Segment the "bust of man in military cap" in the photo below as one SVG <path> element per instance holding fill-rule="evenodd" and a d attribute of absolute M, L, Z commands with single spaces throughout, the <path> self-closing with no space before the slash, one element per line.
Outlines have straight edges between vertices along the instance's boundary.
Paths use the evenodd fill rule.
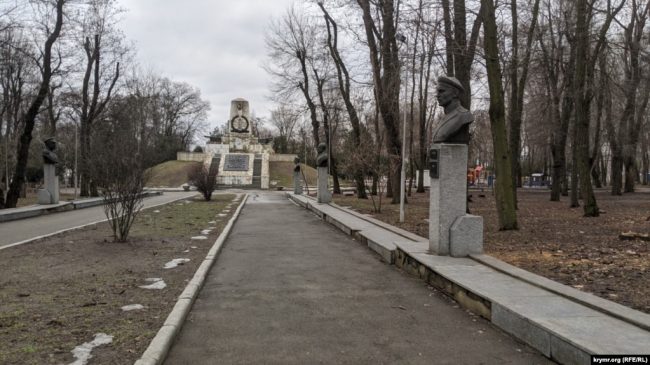
<path fill-rule="evenodd" d="M 468 110 L 461 106 L 459 98 L 464 89 L 461 83 L 454 77 L 442 76 L 438 78 L 437 96 L 438 104 L 444 108 L 445 116 L 434 132 L 433 137 L 433 143 L 445 143 L 468 144 L 470 139 L 469 128 L 474 119 L 472 115 Z"/>
<path fill-rule="evenodd" d="M 295 157 L 294 160 L 294 165 L 295 163 L 294 170 L 292 171 L 296 172 L 300 172 L 301 170 L 300 159 L 299 157 Z"/>
<path fill-rule="evenodd" d="M 44 148 L 42 154 L 44 163 L 47 164 L 54 164 L 54 165 L 59 163 L 58 157 L 55 152 L 56 148 L 56 140 L 52 137 L 44 140 Z"/>
<path fill-rule="evenodd" d="M 317 147 L 317 153 L 318 151 L 317 160 L 317 166 L 320 167 L 328 167 L 328 159 L 327 145 L 324 143 L 320 143 Z"/>

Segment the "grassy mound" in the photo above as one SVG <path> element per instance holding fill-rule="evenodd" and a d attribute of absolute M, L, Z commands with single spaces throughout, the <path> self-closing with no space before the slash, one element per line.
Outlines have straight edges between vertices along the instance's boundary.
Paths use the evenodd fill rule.
<path fill-rule="evenodd" d="M 293 186 L 293 169 L 295 165 L 293 162 L 284 162 L 277 161 L 273 162 L 269 162 L 270 178 L 270 182 L 277 181 L 276 187 L 282 186 L 286 189 Z M 317 171 L 312 167 L 302 164 L 301 165 L 309 186 L 316 186 L 317 182 Z"/>
<path fill-rule="evenodd" d="M 178 187 L 187 182 L 187 175 L 191 168 L 200 164 L 202 162 L 186 161 L 177 161 L 168 161 L 155 166 L 148 170 L 151 174 L 148 184 L 149 187 Z"/>

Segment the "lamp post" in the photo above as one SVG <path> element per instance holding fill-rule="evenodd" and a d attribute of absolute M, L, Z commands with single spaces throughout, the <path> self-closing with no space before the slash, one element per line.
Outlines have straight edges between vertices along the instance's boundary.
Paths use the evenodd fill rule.
<path fill-rule="evenodd" d="M 8 151 L 9 137 L 7 132 L 5 131 L 5 161 L 5 186 L 4 197 L 3 197 L 5 201 L 8 193 L 9 187 L 9 179 L 8 158 Z"/>
<path fill-rule="evenodd" d="M 74 165 L 75 163 L 74 172 L 74 199 L 78 198 L 77 197 L 78 187 L 78 160 L 77 156 L 78 142 L 78 128 L 76 122 L 75 124 L 75 142 Z"/>
<path fill-rule="evenodd" d="M 403 65 L 405 70 L 406 75 L 405 80 L 404 103 L 404 112 L 402 134 L 403 134 L 402 143 L 402 147 L 401 166 L 400 189 L 400 213 L 399 222 L 403 223 L 405 219 L 404 205 L 405 197 L 406 162 L 407 164 L 405 149 L 406 151 L 406 136 L 407 100 L 408 78 L 408 69 L 405 61 Z M 398 33 L 396 38 L 408 48 L 407 40 L 405 36 Z"/>

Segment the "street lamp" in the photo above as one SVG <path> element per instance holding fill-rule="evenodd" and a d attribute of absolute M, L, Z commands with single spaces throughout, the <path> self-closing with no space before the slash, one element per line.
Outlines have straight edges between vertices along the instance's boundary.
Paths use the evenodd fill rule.
<path fill-rule="evenodd" d="M 79 176 L 78 167 L 78 155 L 77 157 L 78 149 L 78 128 L 77 123 L 74 123 L 75 129 L 75 138 L 74 159 L 74 166 L 75 164 L 73 177 L 74 179 L 74 199 L 77 199 L 78 187 L 78 180 Z"/>
<path fill-rule="evenodd" d="M 406 75 L 405 80 L 404 103 L 404 112 L 402 134 L 403 134 L 402 143 L 401 169 L 400 186 L 400 213 L 399 222 L 404 224 L 405 216 L 404 212 L 405 190 L 406 168 L 406 163 L 407 163 L 405 151 L 406 149 L 406 125 L 407 111 L 406 113 L 407 105 L 408 74 L 408 70 L 405 60 L 404 67 Z M 407 39 L 404 35 L 398 33 L 396 36 L 397 40 L 404 44 L 408 48 Z"/>

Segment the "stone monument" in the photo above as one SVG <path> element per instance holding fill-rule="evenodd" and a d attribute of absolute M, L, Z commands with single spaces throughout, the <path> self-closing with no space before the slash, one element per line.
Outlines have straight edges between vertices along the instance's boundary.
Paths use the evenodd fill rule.
<path fill-rule="evenodd" d="M 317 158 L 317 168 L 318 182 L 317 199 L 318 203 L 330 203 L 332 199 L 332 196 L 328 188 L 328 167 L 329 161 L 327 147 L 325 143 L 320 143 L 317 148 L 318 155 Z"/>
<path fill-rule="evenodd" d="M 56 175 L 56 165 L 60 162 L 55 152 L 56 148 L 56 142 L 53 138 L 49 138 L 44 141 L 43 157 L 44 167 L 44 189 L 39 189 L 38 194 L 38 204 L 46 205 L 51 204 L 59 204 L 59 183 L 58 178 Z"/>
<path fill-rule="evenodd" d="M 294 190 L 294 194 L 299 195 L 301 195 L 303 191 L 302 186 L 301 170 L 300 159 L 299 157 L 295 157 L 294 162 L 295 166 L 293 170 L 293 178 Z"/>
<path fill-rule="evenodd" d="M 472 254 L 483 253 L 483 222 L 482 217 L 467 214 L 467 181 L 468 147 L 470 136 L 469 127 L 473 120 L 472 114 L 460 105 L 459 95 L 464 91 L 463 85 L 455 78 L 443 76 L 438 79 L 437 98 L 439 104 L 444 108 L 445 116 L 433 134 L 433 142 L 429 151 L 430 195 L 429 238 L 430 251 L 435 254 L 462 257 Z"/>
<path fill-rule="evenodd" d="M 204 163 L 208 168 L 218 168 L 217 185 L 221 187 L 231 187 L 265 189 L 269 189 L 269 157 L 273 152 L 271 140 L 260 141 L 253 133 L 249 102 L 241 97 L 231 101 L 230 114 L 228 121 L 228 130 L 224 135 L 214 136 L 209 136 L 210 140 L 206 147 Z"/>

